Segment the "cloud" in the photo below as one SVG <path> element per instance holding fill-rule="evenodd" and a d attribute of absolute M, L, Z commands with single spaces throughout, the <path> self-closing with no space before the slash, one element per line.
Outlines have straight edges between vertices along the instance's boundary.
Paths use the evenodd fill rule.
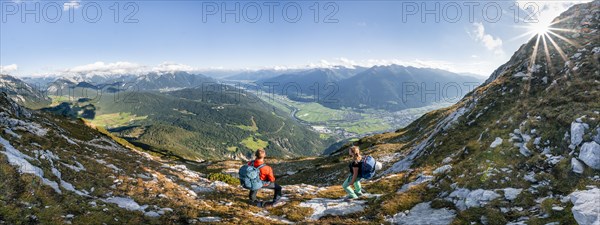
<path fill-rule="evenodd" d="M 72 68 L 63 70 L 60 72 L 68 74 L 88 74 L 103 75 L 126 74 L 135 74 L 143 71 L 145 67 L 134 63 L 126 62 L 104 63 L 106 62 L 95 62 L 95 63 L 84 65 L 76 66 Z"/>
<path fill-rule="evenodd" d="M 64 3 L 63 5 L 63 9 L 64 11 L 68 11 L 71 8 L 76 9 L 80 7 L 81 6 L 80 1 L 81 0 L 71 0 L 69 1 Z"/>
<path fill-rule="evenodd" d="M 191 72 L 199 70 L 188 65 L 175 63 L 169 62 L 164 62 L 153 68 L 152 69 L 153 72 L 171 72 L 180 71 Z"/>
<path fill-rule="evenodd" d="M 178 71 L 193 72 L 197 72 L 201 70 L 188 65 L 169 62 L 164 62 L 155 66 L 150 66 L 124 61 L 120 62 L 108 63 L 99 61 L 91 64 L 81 65 L 66 69 L 57 70 L 56 74 L 69 75 L 99 75 L 103 76 L 120 75 L 136 75 L 145 74 L 153 72 L 163 74 L 161 73 L 166 73 Z"/>
<path fill-rule="evenodd" d="M 503 42 L 499 37 L 493 37 L 492 35 L 485 33 L 485 28 L 483 24 L 481 23 L 473 23 L 474 27 L 473 31 L 468 33 L 475 39 L 475 40 L 481 43 L 489 50 L 494 52 L 494 54 L 499 55 L 503 55 L 504 53 L 503 48 L 502 50 Z"/>
<path fill-rule="evenodd" d="M 18 70 L 18 68 L 17 64 L 10 64 L 12 65 L 1 66 L 0 64 L 0 73 L 3 74 L 7 74 Z"/>

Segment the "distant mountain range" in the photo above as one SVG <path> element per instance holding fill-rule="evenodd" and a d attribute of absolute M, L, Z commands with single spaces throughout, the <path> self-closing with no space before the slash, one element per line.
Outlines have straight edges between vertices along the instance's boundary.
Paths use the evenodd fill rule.
<path fill-rule="evenodd" d="M 95 76 L 91 79 L 87 79 L 80 77 L 59 77 L 52 81 L 45 84 L 49 95 L 62 95 L 69 92 L 69 89 L 78 88 L 88 88 L 112 93 L 120 91 L 150 91 L 155 90 L 160 91 L 173 90 L 196 87 L 202 87 L 202 85 L 208 85 L 217 83 L 216 80 L 200 74 L 192 74 L 185 72 L 173 72 L 169 73 L 150 73 L 142 75 L 133 75 L 105 76 L 103 77 Z M 30 79 L 30 81 L 41 81 L 39 80 Z M 49 81 L 47 79 L 42 81 Z"/>
<path fill-rule="evenodd" d="M 287 95 L 291 100 L 304 101 L 316 101 L 330 108 L 354 108 L 359 109 L 370 108 L 383 109 L 393 111 L 429 105 L 435 102 L 449 101 L 453 102 L 457 101 L 476 86 L 483 82 L 484 77 L 468 76 L 438 69 L 408 67 L 397 65 L 388 66 L 376 66 L 369 68 L 339 69 L 316 69 L 281 75 L 256 82 L 266 91 L 273 91 L 278 94 Z"/>

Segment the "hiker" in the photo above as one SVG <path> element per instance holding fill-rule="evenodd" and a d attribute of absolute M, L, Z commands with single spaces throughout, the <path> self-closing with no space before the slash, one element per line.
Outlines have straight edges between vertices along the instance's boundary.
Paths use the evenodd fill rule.
<path fill-rule="evenodd" d="M 353 146 L 349 148 L 349 154 L 352 158 L 352 162 L 349 164 L 350 174 L 344 182 L 342 186 L 347 194 L 346 200 L 350 200 L 355 199 L 363 195 L 363 194 L 360 182 L 362 175 L 361 177 L 362 157 L 358 146 Z M 352 189 L 351 184 L 353 185 L 355 189 Z"/>
<path fill-rule="evenodd" d="M 275 177 L 273 171 L 271 167 L 265 164 L 264 160 L 266 156 L 266 153 L 264 149 L 258 149 L 255 153 L 255 160 L 249 162 L 247 166 L 252 166 L 259 169 L 260 173 L 259 172 L 259 177 L 262 182 L 262 188 L 274 189 L 275 192 L 272 203 L 264 203 L 260 201 L 256 197 L 258 190 L 250 190 L 249 197 L 251 202 L 256 205 L 260 207 L 265 206 L 270 206 L 274 205 L 280 201 L 282 194 L 282 187 L 275 183 Z"/>

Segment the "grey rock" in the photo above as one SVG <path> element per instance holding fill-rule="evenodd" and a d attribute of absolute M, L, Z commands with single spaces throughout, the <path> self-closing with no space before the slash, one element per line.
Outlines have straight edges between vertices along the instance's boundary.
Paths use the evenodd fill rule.
<path fill-rule="evenodd" d="M 592 168 L 598 170 L 600 170 L 600 144 L 599 144 L 595 142 L 587 142 L 582 145 L 581 150 L 579 155 L 579 159 Z"/>
<path fill-rule="evenodd" d="M 583 191 L 578 191 L 574 192 L 569 195 L 570 199 L 573 204 L 573 208 L 571 210 L 575 219 L 579 225 L 596 225 L 600 224 L 600 207 L 597 206 L 600 202 L 600 189 L 594 187 L 594 189 Z"/>
<path fill-rule="evenodd" d="M 440 209 L 432 209 L 429 201 L 424 203 L 420 203 L 415 206 L 407 213 L 399 213 L 395 215 L 392 219 L 388 221 L 394 224 L 417 224 L 440 225 L 446 225 L 451 223 L 454 219 L 456 215 L 455 211 L 448 209 L 444 208 Z"/>
<path fill-rule="evenodd" d="M 583 136 L 585 132 L 585 130 L 589 128 L 589 125 L 588 125 L 584 123 L 572 122 L 571 125 L 571 146 L 568 146 L 572 149 L 576 149 L 575 148 L 580 145 L 583 140 Z"/>
<path fill-rule="evenodd" d="M 580 161 L 575 158 L 572 158 L 571 161 L 571 166 L 574 173 L 582 174 L 584 170 L 584 166 L 583 165 Z"/>

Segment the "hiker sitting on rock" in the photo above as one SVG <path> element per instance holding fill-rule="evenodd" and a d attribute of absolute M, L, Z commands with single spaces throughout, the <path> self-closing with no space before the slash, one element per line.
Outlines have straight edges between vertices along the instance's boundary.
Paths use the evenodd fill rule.
<path fill-rule="evenodd" d="M 358 146 L 352 146 L 349 150 L 349 154 L 352 158 L 352 162 L 349 164 L 350 174 L 344 182 L 342 186 L 347 194 L 346 200 L 350 200 L 355 199 L 363 195 L 360 182 L 361 178 L 362 157 L 360 153 L 360 150 Z M 351 184 L 353 184 L 355 190 L 352 189 Z"/>
<path fill-rule="evenodd" d="M 266 156 L 266 152 L 262 149 L 258 149 L 255 153 L 256 160 L 250 161 L 247 165 L 259 169 L 259 176 L 261 187 L 255 190 L 255 188 L 250 188 L 249 198 L 252 203 L 260 207 L 266 206 L 270 206 L 274 205 L 280 201 L 282 194 L 282 187 L 275 183 L 275 177 L 273 171 L 271 167 L 265 164 L 264 160 Z M 256 196 L 258 191 L 261 188 L 274 189 L 275 193 L 274 195 L 273 202 L 269 203 L 264 203 L 258 200 Z"/>

